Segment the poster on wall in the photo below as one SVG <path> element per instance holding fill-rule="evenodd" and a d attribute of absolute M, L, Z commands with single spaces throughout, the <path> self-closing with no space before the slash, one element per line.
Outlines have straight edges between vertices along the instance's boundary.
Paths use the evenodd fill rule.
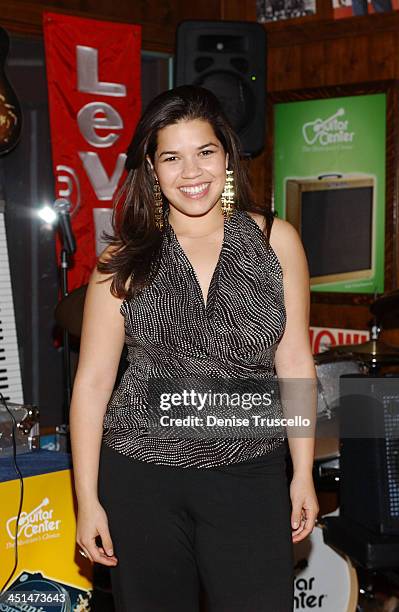
<path fill-rule="evenodd" d="M 386 127 L 386 93 L 279 103 L 274 105 L 274 165 L 275 209 L 279 217 L 288 220 L 297 230 L 302 240 L 308 260 L 311 289 L 318 292 L 379 293 L 384 292 L 385 202 Z"/>
<path fill-rule="evenodd" d="M 257 21 L 261 23 L 308 16 L 316 13 L 316 0 L 256 0 Z"/>
<path fill-rule="evenodd" d="M 69 291 L 87 283 L 96 261 L 96 248 L 97 220 L 102 221 L 104 208 L 111 209 L 115 193 L 125 177 L 124 166 L 127 148 L 141 112 L 141 26 L 95 20 L 44 11 L 43 21 L 49 101 L 52 152 L 56 199 L 65 200 L 69 203 L 72 227 L 77 245 L 69 275 Z M 59 253 L 60 245 L 58 240 L 57 247 Z"/>
<path fill-rule="evenodd" d="M 376 13 L 381 13 L 388 12 L 399 9 L 399 0 L 333 0 L 333 15 L 335 19 L 345 18 L 355 16 L 359 16 Z"/>

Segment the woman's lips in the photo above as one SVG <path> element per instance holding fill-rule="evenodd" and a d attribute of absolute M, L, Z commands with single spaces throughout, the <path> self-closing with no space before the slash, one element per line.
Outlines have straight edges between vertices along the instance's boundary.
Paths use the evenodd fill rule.
<path fill-rule="evenodd" d="M 186 197 L 190 199 L 199 199 L 207 195 L 209 191 L 210 187 L 210 183 L 203 183 L 194 186 L 180 187 L 179 189 L 182 194 Z"/>

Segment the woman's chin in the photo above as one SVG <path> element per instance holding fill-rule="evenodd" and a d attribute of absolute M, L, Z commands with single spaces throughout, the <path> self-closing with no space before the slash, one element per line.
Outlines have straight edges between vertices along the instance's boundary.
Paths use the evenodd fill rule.
<path fill-rule="evenodd" d="M 216 201 L 212 200 L 208 197 L 208 198 L 194 200 L 183 202 L 180 199 L 179 202 L 173 202 L 169 200 L 170 205 L 177 210 L 182 213 L 189 216 L 201 216 L 206 214 L 212 210 L 215 206 L 220 205 L 220 197 Z"/>

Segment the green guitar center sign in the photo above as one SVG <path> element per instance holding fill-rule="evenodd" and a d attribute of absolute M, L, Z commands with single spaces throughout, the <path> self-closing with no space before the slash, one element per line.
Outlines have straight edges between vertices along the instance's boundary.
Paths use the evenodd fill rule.
<path fill-rule="evenodd" d="M 335 98 L 279 103 L 274 106 L 274 162 L 275 208 L 279 217 L 287 220 L 296 228 L 302 240 L 308 261 L 312 292 L 382 293 L 384 289 L 386 122 L 386 94 L 373 94 Z"/>

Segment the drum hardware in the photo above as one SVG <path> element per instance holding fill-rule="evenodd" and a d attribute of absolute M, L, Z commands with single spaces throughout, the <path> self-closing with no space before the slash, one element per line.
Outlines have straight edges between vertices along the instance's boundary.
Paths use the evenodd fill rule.
<path fill-rule="evenodd" d="M 388 315 L 393 313 L 389 313 L 387 309 L 388 305 L 395 307 L 398 311 L 395 316 L 399 315 L 399 302 L 397 296 L 393 299 L 392 294 L 388 294 L 385 298 L 379 298 L 370 306 L 370 310 L 377 312 L 370 323 L 370 339 L 364 343 L 340 346 L 336 346 L 334 350 L 338 355 L 347 354 L 367 365 L 370 374 L 378 374 L 382 365 L 393 365 L 399 363 L 399 349 L 382 341 L 379 337 L 383 328 L 383 321 L 387 319 Z"/>
<path fill-rule="evenodd" d="M 34 426 L 39 423 L 39 410 L 36 406 L 26 405 L 24 407 L 27 411 L 25 415 L 22 419 L 18 424 L 18 428 L 21 429 L 24 434 L 29 434 Z"/>
<path fill-rule="evenodd" d="M 56 439 L 55 446 L 56 450 L 59 451 L 69 453 L 71 452 L 70 433 L 69 429 L 69 425 L 62 424 L 57 426 L 55 430 L 56 434 L 55 439 Z"/>
<path fill-rule="evenodd" d="M 335 482 L 339 482 L 340 467 L 339 466 L 339 458 L 335 458 L 331 460 L 323 462 L 318 465 L 318 474 L 320 478 L 327 477 L 333 478 Z"/>
<path fill-rule="evenodd" d="M 16 437 L 15 441 L 17 454 L 24 453 L 32 451 L 39 448 L 40 444 L 39 419 L 39 410 L 36 406 L 19 404 L 7 402 L 8 409 L 12 414 L 16 422 Z M 13 428 L 14 422 L 4 405 L 0 404 L 0 457 L 11 456 L 13 453 Z"/>
<path fill-rule="evenodd" d="M 340 470 L 340 457 L 329 460 L 315 460 L 313 468 L 313 478 L 318 497 L 319 504 L 321 513 L 325 513 L 337 508 L 339 504 L 339 486 L 341 473 Z"/>
<path fill-rule="evenodd" d="M 351 355 L 353 359 L 363 362 L 369 369 L 371 373 L 381 365 L 399 363 L 399 348 L 381 341 L 379 337 L 383 328 L 395 327 L 399 327 L 399 289 L 381 296 L 373 301 L 370 307 L 370 311 L 374 318 L 370 321 L 370 340 L 366 342 L 358 344 L 336 346 L 328 351 L 332 360 L 336 356 L 347 355 Z"/>

